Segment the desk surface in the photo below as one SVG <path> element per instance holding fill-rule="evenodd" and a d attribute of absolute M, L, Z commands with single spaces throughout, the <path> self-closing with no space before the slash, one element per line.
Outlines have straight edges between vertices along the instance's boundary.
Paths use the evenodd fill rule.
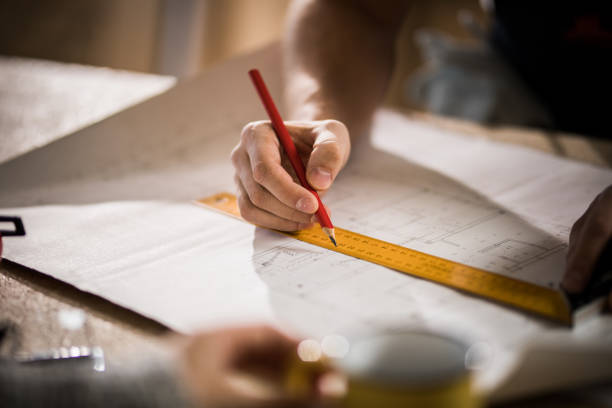
<path fill-rule="evenodd" d="M 82 292 L 67 284 L 15 264 L 4 261 L 0 265 L 0 321 L 9 320 L 18 326 L 21 340 L 18 349 L 22 352 L 36 352 L 62 346 L 103 346 L 108 360 L 119 367 L 126 362 L 125 355 L 144 357 L 165 351 L 167 347 L 162 335 L 170 333 L 168 329 L 160 324 L 93 295 Z M 90 67 L 22 59 L 0 58 L 0 75 L 8 69 L 26 76 L 49 89 L 68 73 L 86 78 L 85 82 L 95 82 L 99 98 L 107 101 L 103 107 L 71 103 L 83 93 L 82 82 L 64 81 L 61 91 L 62 98 L 54 100 L 54 92 L 40 93 L 25 92 L 18 81 L 0 81 L 0 94 L 10 96 L 0 101 L 0 113 L 4 146 L 13 139 L 5 135 L 19 135 L 19 146 L 7 151 L 0 162 L 42 144 L 51 142 L 120 110 L 137 101 L 143 100 L 168 88 L 173 82 L 172 78 L 134 73 L 139 80 L 130 85 L 125 72 Z M 612 142 L 589 139 L 574 135 L 508 127 L 487 128 L 471 123 L 419 113 L 406 113 L 416 120 L 423 121 L 466 134 L 525 145 L 557 155 L 608 167 L 612 167 Z M 87 317 L 82 329 L 71 331 L 63 328 L 58 319 L 60 310 L 78 308 L 84 311 Z M 55 101 L 54 109 L 63 120 L 49 122 L 48 116 L 42 115 L 36 107 L 45 106 L 46 101 Z M 20 120 L 6 121 L 2 115 L 8 112 L 19 112 Z M 585 404 L 578 393 L 563 397 L 564 402 L 575 400 L 579 403 Z M 556 397 L 547 397 L 546 404 L 554 403 Z M 117 97 L 118 86 L 122 88 L 121 97 Z M 4 344 L 0 352 L 7 352 Z M 18 94 L 20 98 L 10 98 Z"/>
<path fill-rule="evenodd" d="M 173 86 L 176 81 L 173 77 L 136 73 L 111 69 L 20 58 L 0 57 L 0 132 L 2 139 L 0 146 L 0 163 L 61 138 L 164 91 Z M 159 335 L 169 331 L 159 324 L 95 296 L 83 293 L 70 285 L 4 260 L 0 265 L 0 321 L 11 321 L 19 327 L 19 351 L 24 353 L 37 352 L 64 346 L 102 346 L 109 360 L 121 364 L 124 355 L 155 353 L 162 347 Z M 82 329 L 74 331 L 63 329 L 58 318 L 59 311 L 80 308 L 88 316 Z M 7 345 L 1 345 L 0 352 L 6 352 Z"/>

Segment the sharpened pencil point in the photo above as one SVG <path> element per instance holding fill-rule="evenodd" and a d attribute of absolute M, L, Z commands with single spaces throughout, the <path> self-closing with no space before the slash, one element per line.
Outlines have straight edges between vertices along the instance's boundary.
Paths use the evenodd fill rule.
<path fill-rule="evenodd" d="M 335 237 L 335 232 L 333 228 L 322 227 L 322 229 L 324 232 L 329 238 L 334 245 L 335 246 L 337 247 L 337 245 Z"/>

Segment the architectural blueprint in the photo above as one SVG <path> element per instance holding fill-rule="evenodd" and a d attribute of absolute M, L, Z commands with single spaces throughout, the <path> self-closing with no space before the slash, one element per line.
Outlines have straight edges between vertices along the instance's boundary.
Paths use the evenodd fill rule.
<path fill-rule="evenodd" d="M 182 332 L 239 324 L 266 322 L 301 336 L 320 338 L 331 333 L 344 335 L 381 330 L 429 329 L 456 335 L 473 344 L 487 344 L 488 358 L 477 375 L 488 385 L 514 361 L 529 341 L 547 335 L 612 348 L 612 321 L 603 317 L 595 324 L 570 330 L 517 311 L 433 283 L 288 238 L 198 206 L 190 201 L 233 188 L 229 155 L 245 122 L 263 117 L 254 95 L 243 96 L 243 89 L 251 89 L 242 64 L 224 70 L 242 81 L 231 82 L 213 71 L 208 80 L 176 85 L 175 89 L 148 102 L 0 167 L 1 212 L 23 216 L 28 237 L 6 241 L 5 257 L 145 315 Z M 332 219 L 337 226 L 438 256 L 549 287 L 557 287 L 562 277 L 570 227 L 599 192 L 612 182 L 612 171 L 513 146 L 443 131 L 389 111 L 379 112 L 370 139 L 353 146 L 352 159 L 323 200 L 330 207 Z M 220 95 L 208 111 L 196 102 L 206 94 Z M 248 107 L 237 113 L 233 102 L 246 99 Z M 256 64 L 267 69 L 274 64 L 259 60 Z M 223 92 L 218 92 L 219 83 L 230 84 Z"/>

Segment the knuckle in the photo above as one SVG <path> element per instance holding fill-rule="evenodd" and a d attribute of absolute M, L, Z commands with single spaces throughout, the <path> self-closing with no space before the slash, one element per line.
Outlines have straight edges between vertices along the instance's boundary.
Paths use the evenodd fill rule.
<path fill-rule="evenodd" d="M 240 213 L 243 218 L 248 221 L 254 221 L 254 217 L 252 205 L 248 199 L 248 198 L 243 195 L 245 194 L 241 194 L 238 199 L 238 205 Z"/>
<path fill-rule="evenodd" d="M 253 167 L 253 177 L 255 181 L 259 183 L 263 183 L 266 179 L 270 173 L 270 169 L 268 164 L 264 162 L 257 162 Z"/>
<path fill-rule="evenodd" d="M 236 146 L 235 146 L 230 155 L 231 162 L 235 165 L 233 166 L 237 166 L 240 153 L 241 153 L 241 145 L 239 144 Z"/>
<path fill-rule="evenodd" d="M 330 143 L 326 145 L 325 150 L 324 157 L 326 161 L 330 162 L 335 164 L 341 162 L 342 158 L 342 155 L 339 147 L 337 143 Z"/>
<path fill-rule="evenodd" d="M 259 143 L 263 143 L 268 142 L 275 139 L 272 138 L 273 134 L 273 129 L 267 124 L 263 123 L 258 125 L 257 129 L 253 132 L 252 136 L 253 140 Z"/>
<path fill-rule="evenodd" d="M 261 188 L 257 188 L 250 192 L 249 193 L 249 197 L 252 204 L 257 207 L 262 208 L 265 204 L 267 200 L 266 199 L 266 194 Z"/>
<path fill-rule="evenodd" d="M 268 130 L 270 127 L 268 121 L 256 121 L 250 122 L 244 126 L 241 132 L 241 136 L 242 140 L 251 140 L 258 137 L 262 132 Z"/>
<path fill-rule="evenodd" d="M 254 129 L 254 127 L 253 122 L 251 122 L 246 125 L 243 128 L 241 132 L 241 139 L 244 140 L 248 139 L 251 134 L 253 133 Z"/>
<path fill-rule="evenodd" d="M 333 132 L 337 134 L 344 133 L 348 133 L 348 131 L 344 123 L 334 119 L 328 119 L 324 121 L 323 122 L 324 127 Z"/>

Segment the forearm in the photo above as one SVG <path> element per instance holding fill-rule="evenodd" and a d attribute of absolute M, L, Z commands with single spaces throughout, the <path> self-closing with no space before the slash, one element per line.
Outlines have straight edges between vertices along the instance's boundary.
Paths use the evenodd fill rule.
<path fill-rule="evenodd" d="M 405 1 L 389 2 L 384 6 L 376 8 L 378 15 L 357 1 L 298 0 L 294 2 L 290 10 L 284 46 L 286 89 L 286 101 L 291 119 L 304 120 L 336 119 L 342 121 L 348 128 L 353 139 L 366 133 L 375 110 L 382 101 L 390 80 L 394 64 L 395 40 L 406 10 Z"/>
<path fill-rule="evenodd" d="M 329 189 L 349 158 L 353 142 L 367 134 L 374 111 L 382 101 L 389 83 L 394 63 L 395 40 L 404 18 L 407 0 L 295 0 L 290 8 L 284 44 L 285 96 L 288 112 L 285 118 L 295 120 L 287 125 L 305 165 L 307 180 L 311 187 L 321 192 Z M 235 178 L 238 189 L 238 203 L 242 217 L 254 224 L 285 231 L 292 231 L 308 228 L 312 223 L 319 204 L 309 190 L 296 183 L 283 162 L 276 135 L 268 122 L 251 122 L 243 129 L 239 143 L 232 152 L 232 162 L 236 170 Z"/>

